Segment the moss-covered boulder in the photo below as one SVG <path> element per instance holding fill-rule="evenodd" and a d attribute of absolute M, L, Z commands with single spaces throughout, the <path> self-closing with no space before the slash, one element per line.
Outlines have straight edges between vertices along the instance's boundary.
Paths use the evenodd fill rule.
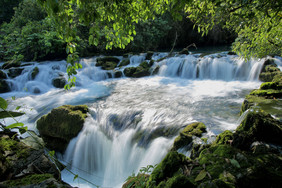
<path fill-rule="evenodd" d="M 39 69 L 40 68 L 36 67 L 32 70 L 31 75 L 31 79 L 34 80 L 35 78 L 39 73 Z"/>
<path fill-rule="evenodd" d="M 46 156 L 42 147 L 35 149 L 30 147 L 17 139 L 18 135 L 16 133 L 10 132 L 7 134 L 0 131 L 0 187 L 51 187 L 72 187 L 65 183 L 60 180 L 60 173 L 56 166 L 49 160 L 48 156 Z M 35 140 L 32 141 L 35 142 Z"/>
<path fill-rule="evenodd" d="M 21 75 L 21 74 L 24 69 L 25 68 L 13 68 L 15 67 L 11 68 L 8 70 L 8 76 L 12 78 L 14 78 L 20 75 Z"/>
<path fill-rule="evenodd" d="M 115 71 L 114 73 L 114 77 L 117 78 L 123 77 L 122 76 L 122 72 L 120 71 Z"/>
<path fill-rule="evenodd" d="M 270 115 L 263 112 L 249 112 L 245 118 L 242 122 L 237 128 L 234 134 L 234 138 L 232 144 L 235 147 L 245 150 L 249 150 L 252 143 L 256 141 L 261 141 L 275 144 L 282 145 L 282 124 L 280 121 L 276 120 L 270 116 Z"/>
<path fill-rule="evenodd" d="M 76 137 L 83 127 L 84 121 L 87 116 L 88 108 L 86 105 L 70 106 L 72 105 L 65 105 L 54 109 L 48 114 L 41 117 L 37 122 L 37 128 L 45 143 L 48 148 L 61 152 L 64 152 L 69 142 L 72 138 Z"/>
<path fill-rule="evenodd" d="M 2 66 L 1 68 L 4 69 L 9 69 L 13 67 L 20 67 L 21 66 L 21 62 L 20 62 L 16 60 L 12 60 L 12 61 L 5 62 Z"/>
<path fill-rule="evenodd" d="M 7 80 L 0 79 L 0 93 L 3 93 L 11 91 L 10 90 L 10 88 L 7 82 L 5 81 Z"/>
<path fill-rule="evenodd" d="M 195 122 L 188 125 L 181 131 L 179 135 L 174 141 L 173 147 L 172 150 L 177 150 L 180 148 L 188 146 L 192 141 L 193 140 L 192 138 L 193 136 L 200 137 L 203 135 L 201 134 L 206 132 L 206 127 L 203 123 L 199 122 Z"/>
<path fill-rule="evenodd" d="M 0 79 L 6 79 L 7 77 L 6 73 L 4 73 L 1 69 L 0 72 Z"/>
<path fill-rule="evenodd" d="M 130 64 L 130 60 L 131 59 L 127 58 L 123 60 L 122 60 L 120 64 L 119 63 L 119 67 L 121 67 L 126 66 Z"/>
<path fill-rule="evenodd" d="M 53 174 L 54 177 L 59 178 L 59 172 L 54 164 L 50 162 L 48 158 L 44 153 L 43 149 L 39 150 L 36 150 L 26 145 L 18 140 L 16 135 L 12 136 L 1 133 L 0 136 L 0 182 L 11 179 L 15 179 L 24 175 L 24 174 L 39 173 L 46 173 Z"/>
<path fill-rule="evenodd" d="M 105 57 L 97 58 L 96 62 L 97 60 L 96 66 L 100 66 L 103 70 L 112 70 L 116 68 L 120 60 L 118 58 L 109 56 L 105 56 L 107 57 Z"/>
<path fill-rule="evenodd" d="M 264 67 L 263 67 L 262 71 L 259 76 L 259 79 L 264 82 L 271 82 L 273 80 L 274 76 L 275 76 L 281 72 L 279 68 L 275 67 L 278 65 L 274 65 L 270 64 L 272 65 L 268 65 Z"/>

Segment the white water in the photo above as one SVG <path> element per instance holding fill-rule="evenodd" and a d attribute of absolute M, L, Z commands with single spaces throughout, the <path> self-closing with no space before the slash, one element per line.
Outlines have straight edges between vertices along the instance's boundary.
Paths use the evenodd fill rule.
<path fill-rule="evenodd" d="M 40 72 L 33 82 L 30 78 L 31 71 L 35 65 L 30 65 L 26 67 L 22 75 L 9 81 L 13 88 L 12 92 L 0 95 L 5 98 L 16 96 L 16 100 L 11 102 L 11 109 L 23 104 L 26 115 L 18 119 L 36 131 L 35 122 L 42 115 L 47 113 L 53 108 L 66 104 L 88 104 L 90 112 L 83 129 L 78 136 L 71 141 L 62 159 L 65 163 L 69 163 L 72 170 L 97 185 L 104 187 L 120 187 L 128 176 L 145 166 L 159 163 L 172 145 L 173 140 L 181 128 L 194 121 L 202 121 L 207 125 L 209 137 L 218 134 L 226 129 L 234 130 L 238 124 L 240 107 L 245 95 L 251 90 L 259 87 L 258 77 L 263 61 L 253 60 L 249 62 L 244 62 L 235 56 L 227 56 L 225 52 L 200 58 L 199 55 L 185 55 L 169 58 L 154 64 L 160 67 L 159 75 L 137 79 L 124 78 L 116 79 L 109 79 L 106 71 L 94 66 L 96 58 L 85 59 L 81 60 L 84 68 L 77 73 L 77 87 L 68 91 L 52 87 L 52 79 L 58 76 L 58 73 L 65 76 L 65 62 L 48 62 L 38 65 Z M 78 179 L 73 183 L 73 176 L 63 171 L 63 179 L 69 183 L 81 187 L 91 187 L 91 184 Z M 144 60 L 145 56 L 131 56 L 130 66 L 136 66 Z M 40 88 L 41 94 L 33 94 L 34 87 Z M 155 54 L 152 58 L 157 59 L 165 54 Z M 7 125 L 13 120 L 6 120 Z"/>

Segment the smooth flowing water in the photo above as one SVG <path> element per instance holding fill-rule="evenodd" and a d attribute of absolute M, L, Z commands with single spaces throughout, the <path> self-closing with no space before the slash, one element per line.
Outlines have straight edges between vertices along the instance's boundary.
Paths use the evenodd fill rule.
<path fill-rule="evenodd" d="M 60 75 L 66 77 L 66 62 L 45 62 L 38 64 L 31 64 L 26 66 L 22 74 L 14 79 L 8 79 L 13 91 L 0 95 L 0 96 L 9 99 L 14 95 L 16 100 L 11 100 L 11 109 L 21 105 L 26 114 L 18 119 L 31 129 L 36 131 L 36 120 L 54 108 L 66 104 L 88 104 L 90 112 L 83 129 L 76 138 L 71 141 L 65 153 L 61 155 L 61 160 L 70 167 L 73 172 L 83 177 L 89 181 L 101 187 L 121 187 L 127 177 L 141 168 L 159 163 L 171 147 L 174 139 L 178 134 L 179 130 L 191 122 L 200 121 L 206 124 L 208 132 L 205 136 L 211 141 L 215 136 L 225 130 L 234 130 L 238 124 L 240 108 L 245 96 L 251 90 L 259 87 L 258 76 L 262 67 L 264 60 L 253 60 L 246 62 L 236 56 L 230 56 L 225 53 L 218 53 L 203 57 L 198 54 L 171 57 L 155 63 L 152 67 L 159 67 L 158 75 L 135 79 L 123 77 L 109 79 L 107 72 L 95 66 L 97 58 L 82 59 L 83 69 L 78 72 L 77 79 L 77 87 L 67 91 L 52 87 L 52 79 Z M 73 176 L 64 170 L 63 179 L 73 185 L 81 187 L 94 187 L 90 183 L 77 179 L 73 182 Z M 145 58 L 145 54 L 131 56 L 129 66 L 138 66 Z M 39 75 L 32 81 L 30 75 L 36 65 L 39 69 Z M 152 56 L 155 60 L 165 56 L 165 53 L 157 53 Z M 276 60 L 281 66 L 281 58 Z M 7 124 L 14 120 L 6 120 Z M 41 93 L 34 94 L 35 90 Z"/>

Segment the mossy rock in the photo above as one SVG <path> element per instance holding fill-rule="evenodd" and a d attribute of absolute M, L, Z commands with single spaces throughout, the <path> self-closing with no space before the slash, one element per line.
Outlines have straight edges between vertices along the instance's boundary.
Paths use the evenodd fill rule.
<path fill-rule="evenodd" d="M 6 79 L 7 77 L 6 73 L 4 73 L 1 69 L 0 72 L 0 79 Z"/>
<path fill-rule="evenodd" d="M 154 53 L 153 51 L 148 51 L 146 54 L 145 60 L 151 60 L 152 57 Z"/>
<path fill-rule="evenodd" d="M 120 71 L 115 71 L 114 73 L 114 77 L 117 78 L 123 77 L 122 76 L 122 72 Z"/>
<path fill-rule="evenodd" d="M 202 133 L 205 133 L 206 131 L 206 127 L 203 123 L 199 122 L 195 122 L 188 125 L 181 131 L 179 136 L 174 140 L 174 142 L 172 150 L 177 150 L 180 148 L 187 146 L 191 143 L 193 139 L 191 138 L 194 136 L 201 137 Z"/>
<path fill-rule="evenodd" d="M 147 174 L 142 174 L 144 173 L 140 174 L 140 172 L 138 175 L 130 178 L 123 184 L 122 188 L 135 188 L 140 187 L 146 183 L 147 179 L 148 181 L 149 175 Z"/>
<path fill-rule="evenodd" d="M 34 80 L 35 78 L 39 73 L 39 69 L 40 68 L 36 67 L 32 70 L 31 75 L 31 79 Z"/>
<path fill-rule="evenodd" d="M 231 131 L 227 130 L 222 133 L 218 135 L 217 136 L 215 142 L 215 144 L 228 144 L 230 145 L 233 139 L 233 133 Z"/>
<path fill-rule="evenodd" d="M 275 76 L 281 73 L 280 69 L 276 67 L 278 65 L 268 65 L 264 67 L 263 67 L 262 71 L 259 76 L 259 79 L 264 82 L 271 82 Z"/>
<path fill-rule="evenodd" d="M 119 67 L 121 67 L 126 66 L 130 64 L 130 59 L 127 58 L 127 59 L 122 60 L 120 64 L 119 63 Z"/>
<path fill-rule="evenodd" d="M 181 174 L 179 175 L 173 176 L 173 177 L 168 179 L 165 183 L 161 183 L 157 186 L 160 188 L 192 188 L 197 187 L 192 183 L 191 182 L 187 176 Z"/>
<path fill-rule="evenodd" d="M 21 75 L 21 74 L 24 69 L 25 68 L 13 68 L 15 67 L 11 68 L 8 70 L 8 76 L 12 78 L 14 78 L 20 75 Z"/>
<path fill-rule="evenodd" d="M 53 175 L 51 174 L 35 174 L 31 175 L 28 175 L 22 178 L 17 179 L 13 180 L 11 180 L 7 181 L 3 184 L 9 187 L 20 187 L 34 184 L 38 184 L 45 180 L 50 179 L 48 178 L 53 178 Z"/>
<path fill-rule="evenodd" d="M 261 96 L 268 98 L 281 98 L 282 96 L 282 90 L 270 89 L 256 89 L 258 90 L 253 90 L 250 94 L 250 95 Z M 268 86 L 263 86 L 266 87 Z"/>
<path fill-rule="evenodd" d="M 156 186 L 161 182 L 165 180 L 167 180 L 167 178 L 173 177 L 174 174 L 184 165 L 188 164 L 189 161 L 188 160 L 183 154 L 180 154 L 174 151 L 172 151 L 168 153 L 162 161 L 162 162 L 157 165 L 151 174 L 151 175 L 148 182 L 147 181 L 147 185 L 154 186 Z"/>
<path fill-rule="evenodd" d="M 20 67 L 21 66 L 21 62 L 20 62 L 16 60 L 12 60 L 12 61 L 5 62 L 2 66 L 2 69 L 9 69 L 13 67 Z"/>
<path fill-rule="evenodd" d="M 97 61 L 96 66 L 102 66 L 100 67 L 104 70 L 112 70 L 116 68 L 120 60 L 118 58 L 110 56 L 106 56 L 106 57 L 97 58 Z"/>
<path fill-rule="evenodd" d="M 152 75 L 157 75 L 159 71 L 160 67 L 158 64 L 153 70 Z"/>
<path fill-rule="evenodd" d="M 7 80 L 0 79 L 0 93 L 5 93 L 10 91 L 10 88 L 7 82 L 5 81 Z"/>
<path fill-rule="evenodd" d="M 149 76 L 150 74 L 150 69 L 149 67 L 145 68 L 144 69 L 145 64 L 141 65 L 143 66 L 133 67 L 129 67 L 124 69 L 124 72 L 125 76 L 129 77 L 138 78 L 146 76 Z"/>
<path fill-rule="evenodd" d="M 78 133 L 82 130 L 85 119 L 87 117 L 88 107 L 85 105 L 72 106 L 70 105 L 65 105 L 54 109 L 48 114 L 41 117 L 37 122 L 37 128 L 44 141 L 49 149 L 52 149 L 60 152 L 64 152 L 70 140 L 78 135 Z"/>
<path fill-rule="evenodd" d="M 256 141 L 261 141 L 275 144 L 282 145 L 282 139 L 281 141 L 282 131 L 282 123 L 277 120 L 273 119 L 270 115 L 263 112 L 249 112 L 242 122 L 237 128 L 234 134 L 234 138 L 232 144 L 234 146 L 241 149 L 246 150 L 250 149 L 251 144 Z"/>

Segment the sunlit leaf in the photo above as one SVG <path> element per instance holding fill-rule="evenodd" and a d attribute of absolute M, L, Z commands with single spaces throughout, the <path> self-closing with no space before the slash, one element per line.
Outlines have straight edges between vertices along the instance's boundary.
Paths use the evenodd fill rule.
<path fill-rule="evenodd" d="M 2 108 L 4 110 L 7 108 L 8 104 L 6 100 L 1 97 L 0 98 L 0 108 Z"/>
<path fill-rule="evenodd" d="M 200 171 L 200 172 L 195 179 L 195 181 L 200 181 L 204 179 L 206 177 L 207 173 L 205 170 L 204 170 Z"/>
<path fill-rule="evenodd" d="M 18 128 L 24 126 L 24 124 L 22 123 L 17 123 L 19 122 L 15 123 L 5 127 L 5 129 L 9 129 Z"/>

